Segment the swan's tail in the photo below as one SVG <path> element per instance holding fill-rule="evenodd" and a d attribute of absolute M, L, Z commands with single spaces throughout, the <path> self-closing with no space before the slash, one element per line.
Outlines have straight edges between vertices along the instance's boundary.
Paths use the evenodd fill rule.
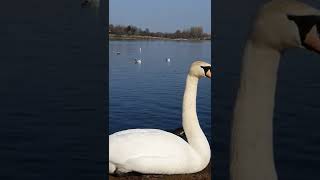
<path fill-rule="evenodd" d="M 115 172 L 116 168 L 116 166 L 112 163 L 109 162 L 109 174 L 113 174 Z"/>

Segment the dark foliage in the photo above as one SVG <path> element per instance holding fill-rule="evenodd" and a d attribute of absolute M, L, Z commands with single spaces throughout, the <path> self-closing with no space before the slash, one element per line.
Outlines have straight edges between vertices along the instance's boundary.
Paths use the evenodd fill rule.
<path fill-rule="evenodd" d="M 121 25 L 117 25 L 109 24 L 109 34 L 120 35 L 131 35 L 148 36 L 164 38 L 177 39 L 210 39 L 211 35 L 204 32 L 202 27 L 201 26 L 197 26 L 186 29 L 181 31 L 182 30 L 176 30 L 176 32 L 172 33 L 156 32 L 152 32 L 147 28 L 143 30 L 142 29 L 132 25 L 125 26 Z"/>

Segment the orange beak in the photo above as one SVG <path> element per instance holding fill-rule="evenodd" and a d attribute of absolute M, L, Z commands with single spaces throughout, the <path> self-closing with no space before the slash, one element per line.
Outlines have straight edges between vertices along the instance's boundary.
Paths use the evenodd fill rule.
<path fill-rule="evenodd" d="M 320 52 L 320 41 L 319 36 L 316 25 L 312 27 L 312 28 L 306 36 L 304 42 L 306 44 L 314 50 L 318 52 Z"/>
<path fill-rule="evenodd" d="M 208 70 L 205 75 L 207 76 L 205 77 L 211 78 L 211 74 L 212 76 L 211 71 L 212 70 Z"/>

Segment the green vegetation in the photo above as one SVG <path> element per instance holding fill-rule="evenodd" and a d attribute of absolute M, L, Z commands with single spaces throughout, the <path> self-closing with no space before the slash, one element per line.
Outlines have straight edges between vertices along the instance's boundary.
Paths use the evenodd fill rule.
<path fill-rule="evenodd" d="M 135 26 L 131 25 L 126 26 L 109 24 L 109 37 L 112 38 L 136 39 L 150 39 L 148 38 L 155 39 L 174 39 L 181 40 L 185 39 L 200 40 L 209 40 L 211 39 L 211 35 L 204 32 L 203 33 L 203 28 L 199 26 L 192 27 L 188 29 L 182 30 L 178 30 L 174 33 L 152 32 L 147 28 L 144 30 Z"/>

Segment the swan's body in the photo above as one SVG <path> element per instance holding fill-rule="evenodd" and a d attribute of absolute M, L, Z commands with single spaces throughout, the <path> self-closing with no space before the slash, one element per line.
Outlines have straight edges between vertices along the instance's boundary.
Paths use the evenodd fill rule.
<path fill-rule="evenodd" d="M 274 0 L 262 7 L 256 19 L 251 35 L 248 40 L 245 49 L 242 68 L 240 84 L 234 112 L 231 141 L 231 158 L 230 175 L 232 180 L 255 180 L 259 179 L 268 180 L 277 180 L 277 175 L 274 164 L 273 149 L 273 113 L 277 76 L 279 61 L 282 53 L 285 49 L 293 47 L 306 48 L 320 53 L 320 40 L 317 31 L 317 26 L 320 21 L 312 16 L 320 16 L 319 11 L 301 3 L 291 0 Z"/>
<path fill-rule="evenodd" d="M 199 171 L 205 168 L 206 164 L 201 164 L 202 161 L 193 148 L 191 148 L 189 144 L 181 138 L 171 133 L 156 129 L 131 129 L 129 130 L 121 131 L 117 133 L 110 135 L 109 140 L 110 141 L 109 146 L 114 147 L 109 150 L 109 153 L 115 155 L 109 159 L 109 167 L 110 165 L 110 161 L 122 162 L 121 164 L 111 163 L 112 169 L 118 168 L 118 171 L 126 172 L 133 171 L 144 173 L 171 174 L 191 173 Z M 116 141 L 112 141 L 113 139 L 117 139 Z M 127 156 L 122 156 L 125 153 Z M 194 164 L 189 162 L 196 162 Z M 122 154 L 122 150 L 127 152 L 123 152 Z"/>
<path fill-rule="evenodd" d="M 166 58 L 166 62 L 170 62 L 172 60 L 170 58 Z"/>
<path fill-rule="evenodd" d="M 135 64 L 141 64 L 142 62 L 142 60 L 140 59 L 136 59 L 134 60 Z"/>
<path fill-rule="evenodd" d="M 188 140 L 188 142 L 185 141 L 180 137 L 166 131 L 155 129 L 133 129 L 117 132 L 109 136 L 109 173 L 124 173 L 132 171 L 148 174 L 177 174 L 194 173 L 200 171 L 206 167 L 210 161 L 211 153 L 209 144 L 199 124 L 196 112 L 196 103 L 197 85 L 199 78 L 204 76 L 211 77 L 210 64 L 200 61 L 196 61 L 191 66 L 187 79 L 183 102 L 183 112 L 182 116 L 183 122 L 183 127 Z"/>
<path fill-rule="evenodd" d="M 118 55 L 120 55 L 120 52 L 118 51 L 111 51 L 114 53 Z"/>
<path fill-rule="evenodd" d="M 136 57 L 134 60 L 135 65 L 136 64 L 141 64 L 142 62 L 142 58 L 137 59 Z M 139 48 L 140 56 L 141 58 L 141 54 L 142 50 L 143 49 Z"/>

